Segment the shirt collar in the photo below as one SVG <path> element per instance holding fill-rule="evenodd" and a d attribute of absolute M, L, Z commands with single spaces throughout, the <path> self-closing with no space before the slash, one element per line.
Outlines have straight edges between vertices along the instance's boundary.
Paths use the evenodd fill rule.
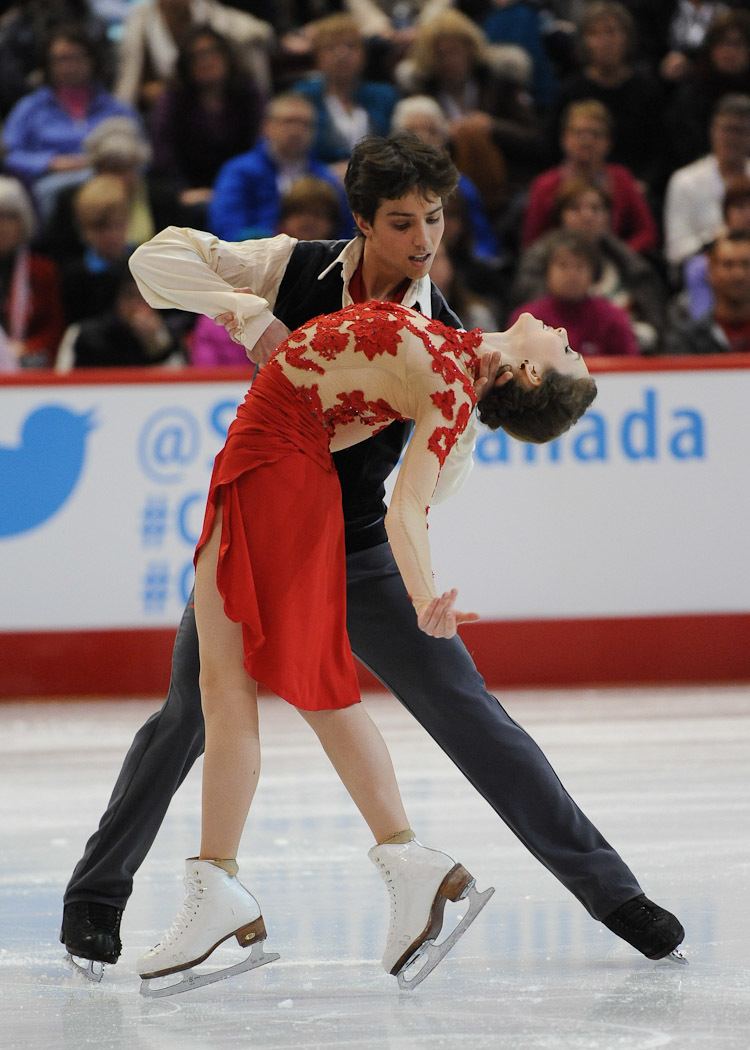
<path fill-rule="evenodd" d="M 349 290 L 349 283 L 361 259 L 364 248 L 364 237 L 358 236 L 347 243 L 341 252 L 318 276 L 318 280 L 324 279 L 337 264 L 342 264 L 342 278 L 344 286 L 342 301 L 343 306 L 353 305 Z M 432 301 L 430 276 L 426 275 L 418 280 L 411 282 L 400 304 L 406 307 L 417 308 L 424 316 L 431 317 L 431 311 Z"/>

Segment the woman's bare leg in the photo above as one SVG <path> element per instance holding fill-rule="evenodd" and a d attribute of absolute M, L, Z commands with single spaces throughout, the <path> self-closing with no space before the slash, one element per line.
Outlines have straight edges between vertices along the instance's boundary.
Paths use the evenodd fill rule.
<path fill-rule="evenodd" d="M 359 703 L 343 709 L 328 711 L 299 711 L 317 735 L 326 753 L 378 843 L 382 843 L 408 827 L 409 823 L 404 809 L 389 752 L 380 732 L 372 721 L 363 705 Z"/>
<path fill-rule="evenodd" d="M 224 613 L 223 602 L 216 585 L 216 570 L 221 531 L 221 515 L 220 511 L 211 536 L 202 549 L 196 565 L 195 610 L 199 641 L 201 694 L 206 736 L 202 791 L 202 814 L 201 859 L 235 859 L 251 801 L 254 795 L 260 771 L 260 752 L 257 699 L 257 686 L 244 669 L 241 625 L 230 621 Z"/>

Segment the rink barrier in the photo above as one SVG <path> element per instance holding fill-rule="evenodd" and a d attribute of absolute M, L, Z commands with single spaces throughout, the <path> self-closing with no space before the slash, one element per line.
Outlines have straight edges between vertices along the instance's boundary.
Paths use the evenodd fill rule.
<path fill-rule="evenodd" d="M 462 636 L 490 687 L 506 687 L 747 681 L 750 677 L 750 580 L 747 543 L 733 544 L 717 529 L 714 546 L 704 551 L 707 561 L 725 544 L 736 563 L 738 590 L 748 591 L 748 601 L 734 599 L 723 608 L 721 595 L 706 608 L 657 609 L 589 615 L 565 611 L 552 617 L 522 609 L 495 617 L 482 612 L 482 621 L 462 629 Z M 90 624 L 69 629 L 43 623 L 38 627 L 13 620 L 19 587 L 7 587 L 0 559 L 0 603 L 12 612 L 0 626 L 0 700 L 31 697 L 159 696 L 166 690 L 175 631 L 173 623 L 150 625 Z M 236 384 L 240 390 L 250 377 L 246 368 L 184 370 L 90 370 L 61 375 L 53 373 L 21 373 L 0 377 L 0 396 L 47 388 L 140 387 L 140 399 L 166 385 L 178 389 L 184 384 Z M 730 370 L 750 379 L 750 360 L 740 354 L 700 358 L 685 357 L 642 359 L 599 358 L 590 360 L 591 371 L 601 375 L 657 377 L 659 373 L 724 373 Z M 736 407 L 724 410 L 730 416 L 737 456 L 737 481 L 746 491 L 747 411 L 741 414 Z M 643 421 L 653 405 L 647 399 L 632 412 L 641 444 L 648 427 Z M 512 469 L 541 470 L 532 454 L 525 465 L 515 448 Z M 117 566 L 108 581 L 114 594 L 123 583 Z M 726 517 L 748 521 L 742 507 L 732 505 Z M 362 671 L 362 689 L 379 688 L 376 680 Z M 67 540 L 71 556 L 75 554 L 77 534 L 74 527 Z M 551 468 L 550 477 L 569 467 L 567 458 L 560 467 Z M 660 439 L 670 437 L 666 427 L 659 422 Z M 704 498 L 697 490 L 696 505 Z M 0 430 L 0 450 L 5 442 Z"/>

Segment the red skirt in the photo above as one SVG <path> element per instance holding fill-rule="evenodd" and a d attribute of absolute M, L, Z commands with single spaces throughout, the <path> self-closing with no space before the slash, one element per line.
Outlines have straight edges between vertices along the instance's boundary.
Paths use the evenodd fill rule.
<path fill-rule="evenodd" d="M 307 710 L 338 709 L 360 701 L 358 681 L 346 629 L 346 569 L 340 484 L 330 453 L 328 435 L 307 404 L 274 361 L 261 370 L 229 429 L 226 444 L 215 460 L 202 532 L 196 549 L 195 558 L 211 534 L 218 507 L 223 511 L 216 581 L 228 619 L 242 624 L 244 665 L 249 675 L 295 706 Z"/>

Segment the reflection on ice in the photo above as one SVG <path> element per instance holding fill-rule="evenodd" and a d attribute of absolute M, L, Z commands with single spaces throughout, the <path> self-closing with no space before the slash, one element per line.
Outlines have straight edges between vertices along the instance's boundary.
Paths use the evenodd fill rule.
<path fill-rule="evenodd" d="M 366 855 L 369 837 L 302 722 L 285 706 L 268 700 L 263 709 L 264 773 L 241 853 L 242 878 L 261 901 L 269 933 L 267 946 L 282 957 L 272 964 L 174 998 L 146 1000 L 139 996 L 134 960 L 157 939 L 181 900 L 182 858 L 194 852 L 198 825 L 199 769 L 192 773 L 176 798 L 157 844 L 141 870 L 123 924 L 124 957 L 95 986 L 65 965 L 57 938 L 63 886 L 102 810 L 131 735 L 153 704 L 7 705 L 0 708 L 0 819 L 3 862 L 0 878 L 0 1043 L 4 1050 L 27 1050 L 30 1042 L 64 1050 L 187 1050 L 243 1046 L 269 1050 L 299 1046 L 391 1050 L 441 1047 L 504 1050 L 646 1050 L 652 1048 L 747 1050 L 750 1027 L 750 967 L 746 962 L 749 920 L 747 874 L 750 855 L 747 771 L 750 754 L 750 695 L 738 688 L 520 695 L 505 699 L 511 711 L 543 745 L 566 785 L 637 873 L 647 893 L 677 913 L 686 928 L 689 966 L 648 962 L 598 924 L 530 857 L 396 702 L 376 697 L 369 706 L 391 746 L 412 822 L 423 840 L 452 851 L 495 895 L 448 959 L 414 992 L 402 992 L 379 965 L 387 923 L 387 896 Z M 238 959 L 237 948 L 227 950 L 227 963 Z"/>

